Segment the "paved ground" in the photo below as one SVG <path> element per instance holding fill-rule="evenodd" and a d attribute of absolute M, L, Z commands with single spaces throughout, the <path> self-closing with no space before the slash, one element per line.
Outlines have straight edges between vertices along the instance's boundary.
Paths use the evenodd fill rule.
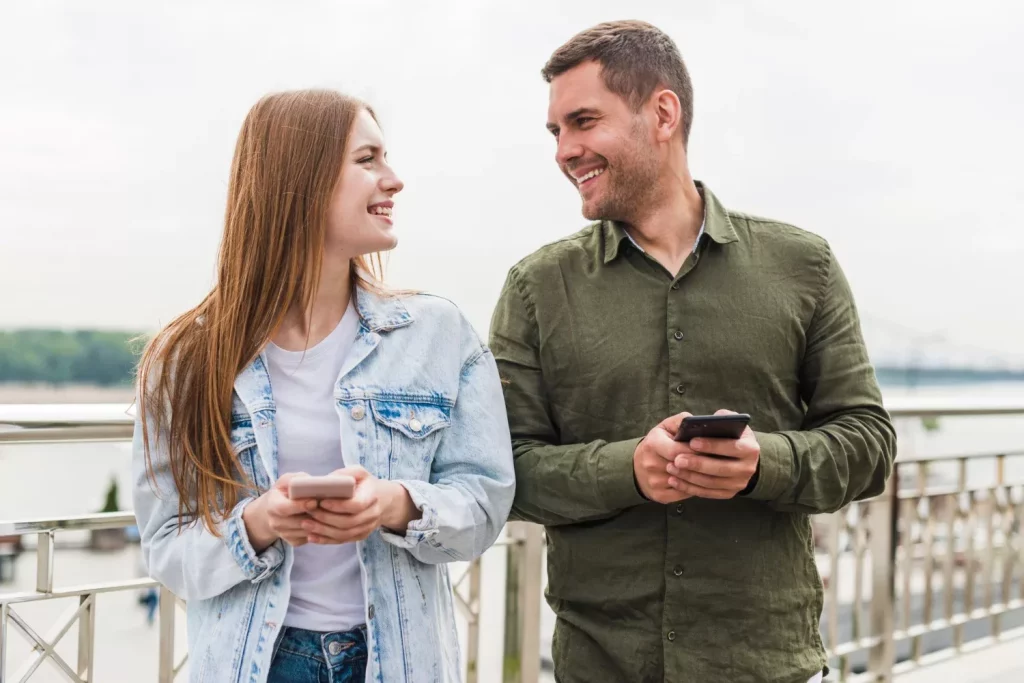
<path fill-rule="evenodd" d="M 1021 683 L 1024 679 L 1024 639 L 1019 639 L 979 650 L 931 667 L 925 667 L 898 677 L 899 683 L 931 683 L 948 681 L 952 683 Z"/>

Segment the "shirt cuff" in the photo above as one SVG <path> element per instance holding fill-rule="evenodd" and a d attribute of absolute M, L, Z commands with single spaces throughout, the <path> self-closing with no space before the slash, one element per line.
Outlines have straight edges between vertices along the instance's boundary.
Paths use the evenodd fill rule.
<path fill-rule="evenodd" d="M 790 442 L 783 434 L 775 433 L 755 433 L 760 447 L 758 478 L 753 490 L 746 497 L 752 499 L 764 501 L 776 501 L 789 490 L 793 475 L 793 452 Z"/>
<path fill-rule="evenodd" d="M 601 448 L 597 464 L 597 492 L 602 506 L 609 511 L 619 510 L 649 502 L 638 489 L 634 475 L 633 458 L 635 450 L 643 437 L 624 441 L 610 443 Z"/>
<path fill-rule="evenodd" d="M 273 543 L 260 553 L 257 553 L 250 543 L 242 516 L 245 506 L 254 499 L 248 498 L 239 502 L 221 526 L 222 536 L 235 560 L 247 578 L 254 583 L 259 583 L 271 575 L 284 561 L 284 543 L 279 539 Z"/>

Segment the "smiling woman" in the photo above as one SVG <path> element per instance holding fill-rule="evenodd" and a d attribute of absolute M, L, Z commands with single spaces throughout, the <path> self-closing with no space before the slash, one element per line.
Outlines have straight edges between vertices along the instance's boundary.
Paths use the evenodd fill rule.
<path fill-rule="evenodd" d="M 157 334 L 142 357 L 133 460 L 135 508 L 148 572 L 187 602 L 192 681 L 319 681 L 324 671 L 334 680 L 461 680 L 458 644 L 446 563 L 477 558 L 494 541 L 507 519 L 514 491 L 511 443 L 495 361 L 457 307 L 441 298 L 388 291 L 371 257 L 396 246 L 392 212 L 403 183 L 388 163 L 384 138 L 370 106 L 335 91 L 307 90 L 265 96 L 249 111 L 236 145 L 216 284 L 203 301 Z M 324 481 L 344 481 L 346 486 L 329 495 L 292 494 L 293 480 L 303 489 L 324 491 Z M 416 642 L 405 641 L 403 630 L 423 634 Z"/>

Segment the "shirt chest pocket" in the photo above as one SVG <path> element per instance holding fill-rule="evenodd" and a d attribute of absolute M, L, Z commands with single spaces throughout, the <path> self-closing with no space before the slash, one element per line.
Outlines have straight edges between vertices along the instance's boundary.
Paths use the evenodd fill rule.
<path fill-rule="evenodd" d="M 388 479 L 416 479 L 428 481 L 434 455 L 446 431 L 451 425 L 451 409 L 448 405 L 418 402 L 413 400 L 387 398 L 370 400 L 370 404 L 377 434 L 376 441 L 384 452 L 378 454 Z"/>

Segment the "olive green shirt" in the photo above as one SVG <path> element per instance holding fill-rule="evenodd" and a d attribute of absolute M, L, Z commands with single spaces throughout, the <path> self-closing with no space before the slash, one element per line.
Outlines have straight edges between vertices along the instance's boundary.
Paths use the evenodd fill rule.
<path fill-rule="evenodd" d="M 819 629 L 823 590 L 814 560 L 809 514 L 836 511 L 851 501 L 881 494 L 892 468 L 896 437 L 865 348 L 852 293 L 826 240 L 786 224 L 729 211 L 699 182 L 705 203 L 705 232 L 675 277 L 635 246 L 621 226 L 604 221 L 538 250 L 511 268 L 492 319 L 490 343 L 504 381 L 518 479 L 513 517 L 546 525 L 548 542 L 548 602 L 558 616 L 553 645 L 556 676 L 563 683 L 754 681 L 805 682 L 826 665 Z M 748 413 L 761 448 L 758 476 L 750 492 L 726 501 L 692 498 L 668 506 L 647 501 L 634 484 L 632 457 L 639 440 L 663 419 L 683 411 L 706 415 L 722 408 Z"/>

